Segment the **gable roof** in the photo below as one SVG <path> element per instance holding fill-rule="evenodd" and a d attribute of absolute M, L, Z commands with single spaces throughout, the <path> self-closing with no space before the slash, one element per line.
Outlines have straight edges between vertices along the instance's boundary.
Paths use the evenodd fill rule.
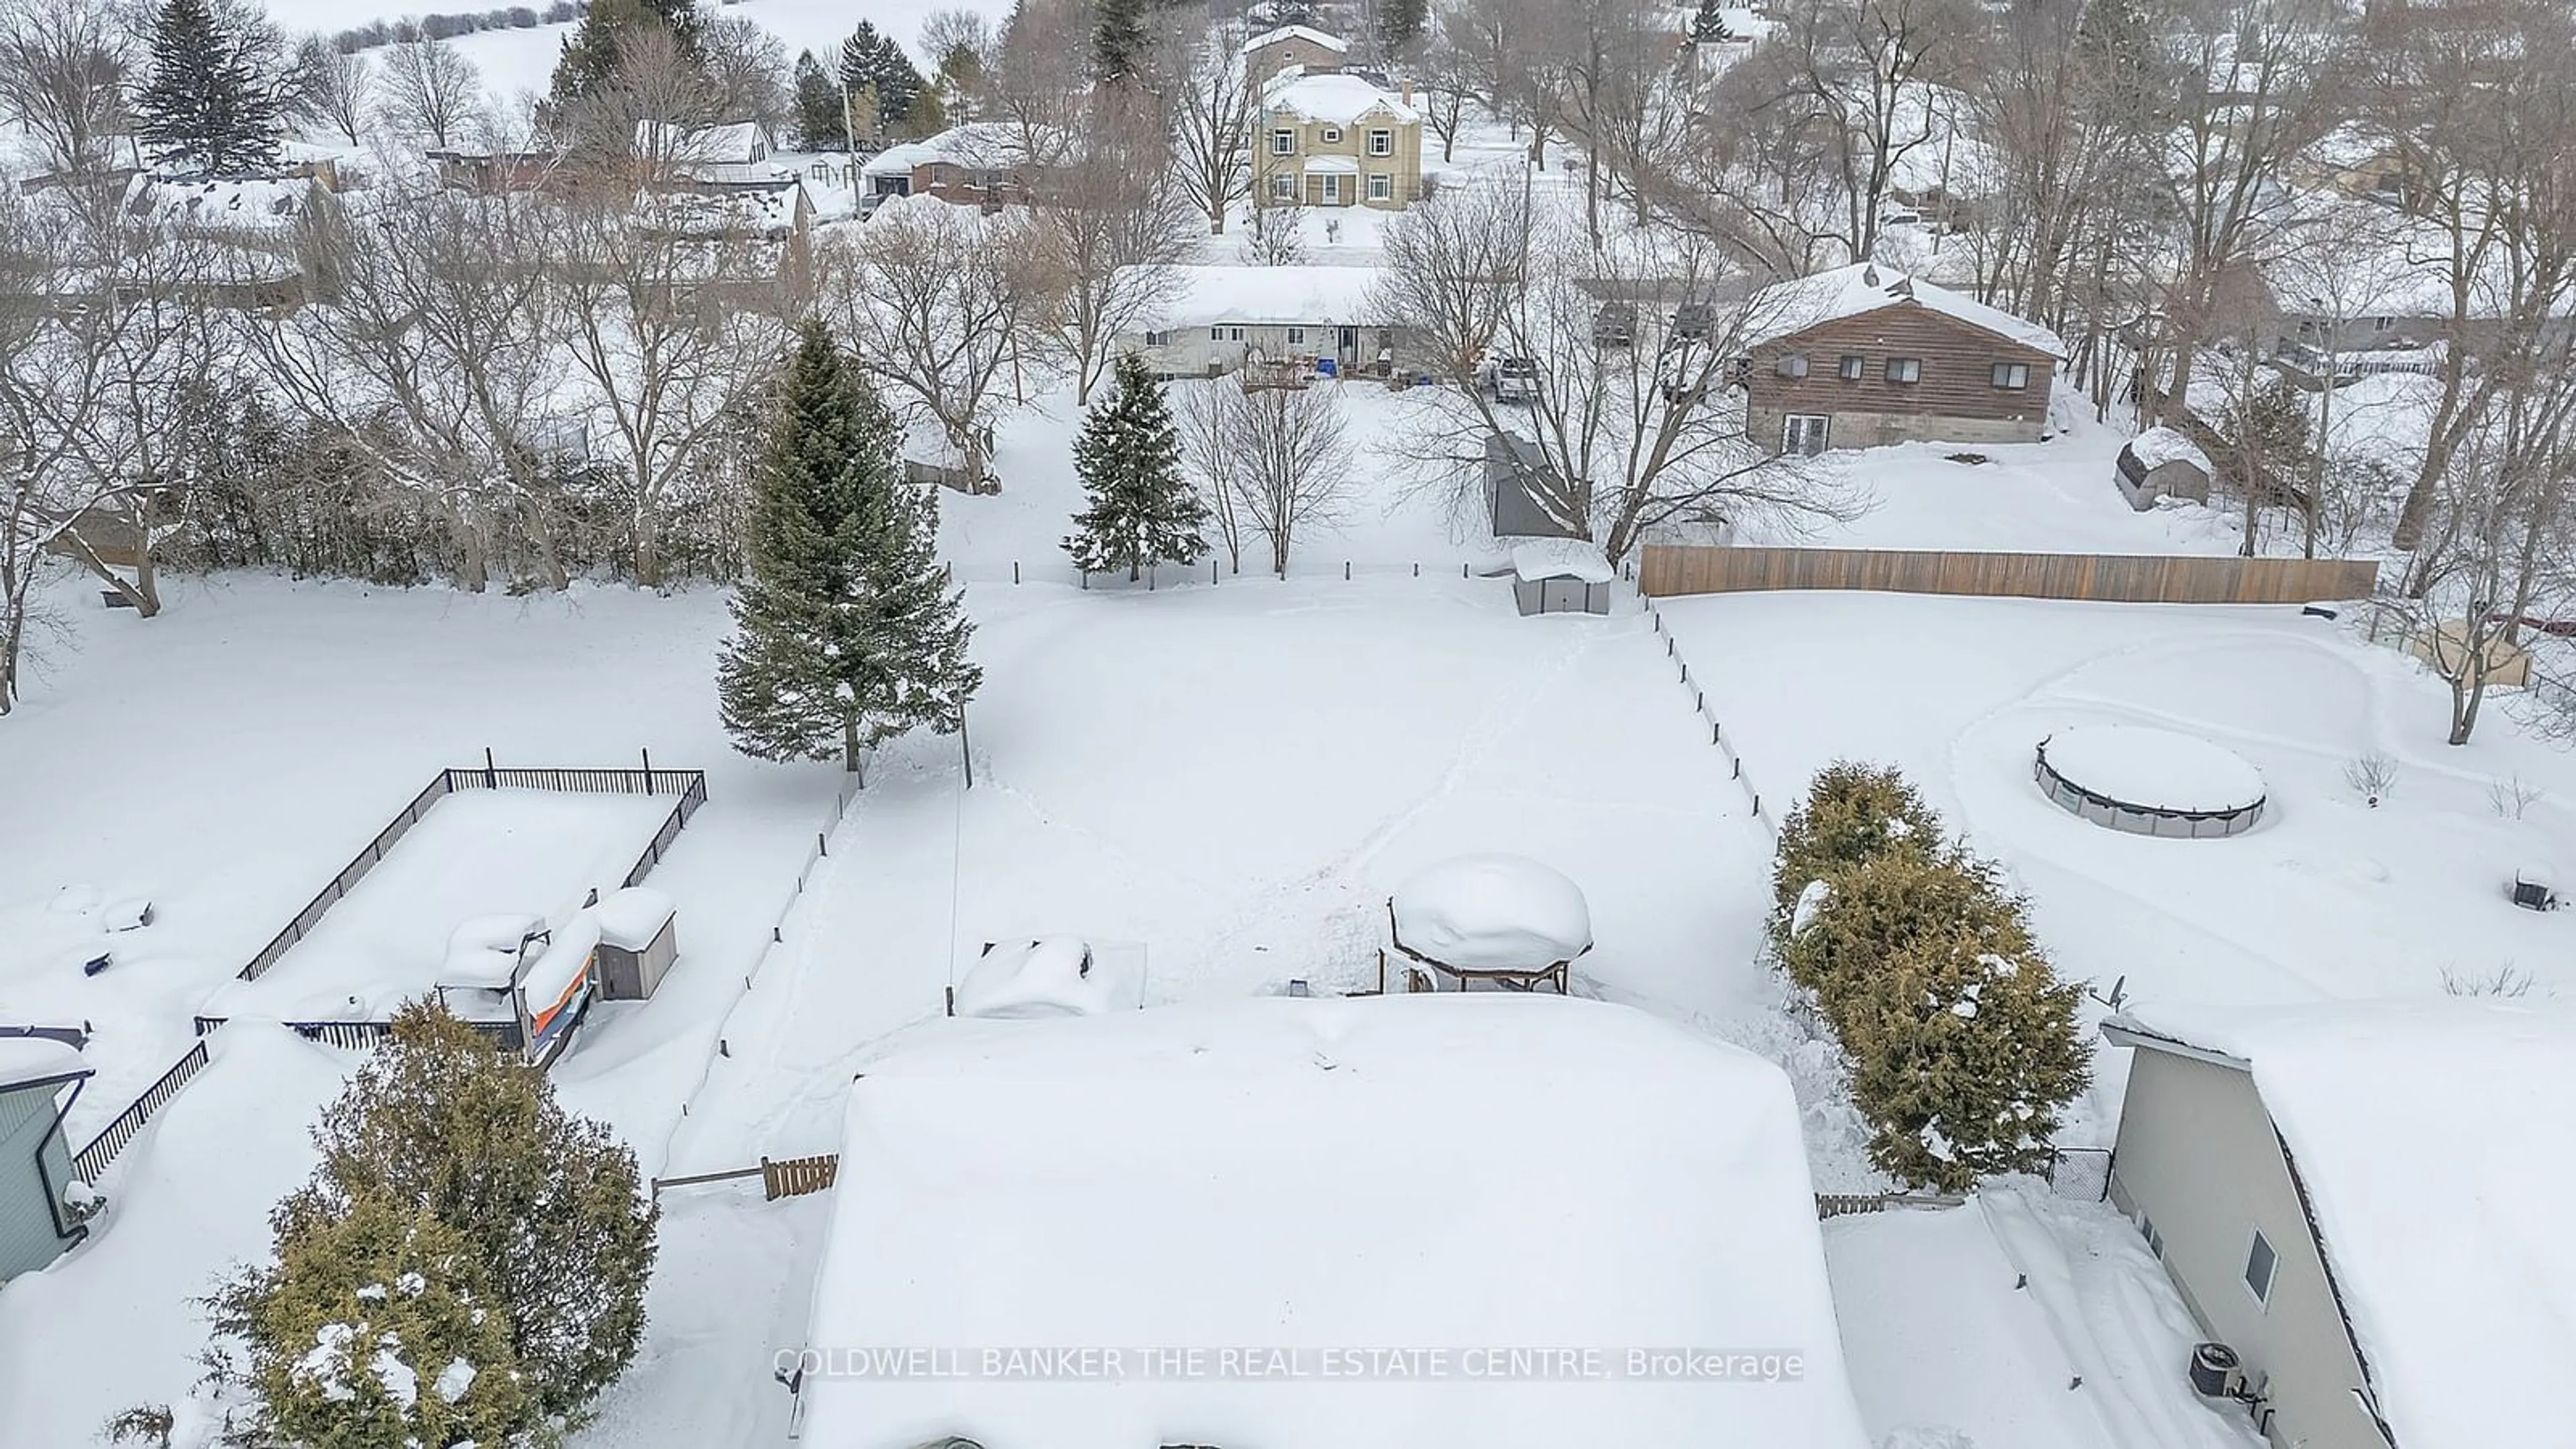
<path fill-rule="evenodd" d="M 1360 76 L 1346 72 L 1309 73 L 1300 68 L 1290 68 L 1263 89 L 1264 111 L 1287 109 L 1309 120 L 1348 125 L 1373 112 L 1383 112 L 1401 124 L 1419 120 L 1419 114 L 1398 95 Z"/>
<path fill-rule="evenodd" d="M 1035 1345 L 1126 1350 L 1127 1360 L 1050 1376 L 983 1369 L 952 1379 L 822 1369 L 804 1383 L 806 1439 L 841 1449 L 906 1449 L 950 1435 L 1063 1449 L 1124 1449 L 1176 1440 L 1287 1449 L 1395 1449 L 1428 1444 L 1550 1449 L 1573 1443 L 1689 1444 L 1723 1421 L 1727 1440 L 1774 1449 L 1864 1449 L 1866 1438 L 1846 1380 L 1792 1091 L 1772 1063 L 1626 1007 L 1547 996 L 1453 994 L 1346 999 L 1253 998 L 1050 1021 L 934 1022 L 922 1045 L 872 1065 L 850 1091 L 843 1156 L 866 1165 L 834 1190 L 808 1342 L 814 1345 Z M 1481 1385 L 1465 1354 L 1492 1345 L 1696 1345 L 1801 1354 L 1801 1373 L 1760 1382 L 1655 1381 L 1626 1374 L 1623 1353 L 1593 1382 L 1497 1370 Z M 1322 1379 L 1322 1353 L 1355 1345 L 1449 1355 L 1410 1380 L 1354 1367 L 1341 1383 L 1277 1381 L 1294 1370 Z M 1224 1365 L 1228 1349 L 1283 1370 L 1266 1382 Z M 1137 1351 L 1202 1352 L 1197 1369 Z"/>
<path fill-rule="evenodd" d="M 92 1075 L 79 1049 L 45 1036 L 0 1036 L 0 1091 L 64 1082 Z"/>
<path fill-rule="evenodd" d="M 1145 311 L 1138 324 L 1160 330 L 1189 326 L 1269 324 L 1367 326 L 1376 314 L 1370 297 L 1380 275 L 1376 268 L 1326 265 L 1269 266 L 1224 264 L 1173 268 L 1168 289 Z"/>
<path fill-rule="evenodd" d="M 2384 1416 L 2402 1447 L 2544 1443 L 2561 1435 L 2568 1411 L 2564 1357 L 2576 1323 L 2576 1239 L 2563 1222 L 2576 1168 L 2553 1145 L 2576 1136 L 2576 1006 L 2449 997 L 2282 1007 L 2132 1009 L 2104 1027 L 2111 1040 L 2247 1071 L 2306 1190 L 2318 1239 Z"/>
<path fill-rule="evenodd" d="M 1301 25 L 1290 25 L 1272 29 L 1255 36 L 1243 44 L 1239 53 L 1247 55 L 1268 46 L 1290 40 L 1303 40 L 1337 53 L 1348 53 L 1348 42 L 1312 27 Z"/>
<path fill-rule="evenodd" d="M 1858 263 L 1781 283 L 1757 293 L 1747 307 L 1743 345 L 1754 348 L 1832 322 L 1892 307 L 1921 306 L 2013 342 L 2062 359 L 2068 355 L 2064 341 L 2047 328 L 1880 263 Z"/>

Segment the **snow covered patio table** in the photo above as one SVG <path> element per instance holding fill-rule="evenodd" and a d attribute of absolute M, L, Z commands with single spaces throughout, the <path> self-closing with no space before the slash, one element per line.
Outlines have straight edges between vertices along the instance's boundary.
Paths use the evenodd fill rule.
<path fill-rule="evenodd" d="M 1505 853 L 1453 857 L 1410 876 L 1388 900 L 1392 942 L 1396 951 L 1455 981 L 1461 990 L 1477 986 L 1527 991 L 1544 982 L 1565 995 L 1571 962 L 1593 948 L 1589 907 L 1579 887 L 1561 873 L 1537 861 Z"/>
<path fill-rule="evenodd" d="M 1616 1444 L 1858 1449 L 1866 1442 L 1845 1374 L 1792 1090 L 1774 1065 L 1631 1009 L 1602 1003 L 1499 994 L 1327 999 L 1258 998 L 1044 1022 L 950 1022 L 924 1044 L 873 1065 L 853 1087 L 801 1384 L 804 1443 L 820 1449 L 911 1449 L 956 1434 L 990 1446 L 1108 1449 L 1183 1443 L 1291 1449 L 1543 1449 Z M 1509 1096 L 1511 1113 L 1459 1112 L 1459 1102 Z"/>

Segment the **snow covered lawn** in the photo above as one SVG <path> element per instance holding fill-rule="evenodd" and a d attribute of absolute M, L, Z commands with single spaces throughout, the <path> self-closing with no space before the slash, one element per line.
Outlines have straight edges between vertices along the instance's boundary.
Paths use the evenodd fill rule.
<path fill-rule="evenodd" d="M 1674 599 L 1659 608 L 1767 801 L 1793 802 L 1814 770 L 1840 756 L 1899 764 L 1980 851 L 2003 858 L 2033 902 L 2036 925 L 2062 972 L 2109 988 L 2123 976 L 2135 1001 L 2284 1002 L 2333 997 L 2441 994 L 2446 980 L 2525 971 L 2545 990 L 2576 991 L 2569 918 L 2512 908 L 2505 887 L 2523 861 L 2576 860 L 2576 762 L 2524 735 L 2495 707 L 2471 747 L 2443 746 L 2448 695 L 2412 661 L 2291 608 L 2211 608 L 1810 592 Z M 2069 726 L 2117 723 L 2168 726 L 2225 745 L 2259 768 L 2270 799 L 2261 824 L 2234 839 L 2155 839 L 2105 830 L 2051 804 L 2032 781 L 2033 748 L 2044 735 Z M 2374 810 L 2342 778 L 2349 762 L 2372 751 L 2396 761 L 2397 788 Z M 2544 792 L 2518 819 L 2498 814 L 2489 789 L 2517 777 Z M 2105 1071 L 2095 1120 L 2106 1141 L 2121 1073 Z"/>

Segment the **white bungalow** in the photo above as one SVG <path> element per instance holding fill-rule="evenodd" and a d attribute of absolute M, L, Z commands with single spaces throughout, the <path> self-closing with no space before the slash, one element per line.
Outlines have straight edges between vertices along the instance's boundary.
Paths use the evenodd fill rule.
<path fill-rule="evenodd" d="M 1325 363 L 1336 376 L 1381 374 L 1399 362 L 1396 332 L 1375 319 L 1369 296 L 1379 274 L 1367 267 L 1218 265 L 1181 268 L 1171 294 L 1156 306 L 1136 329 L 1119 339 L 1123 350 L 1140 353 L 1155 372 L 1166 377 L 1212 376 L 1235 372 L 1250 362 L 1279 363 L 1315 371 Z"/>

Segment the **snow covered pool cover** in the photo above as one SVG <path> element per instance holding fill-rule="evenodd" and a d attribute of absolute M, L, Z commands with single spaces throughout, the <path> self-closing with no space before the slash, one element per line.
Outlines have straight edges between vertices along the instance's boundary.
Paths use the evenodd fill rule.
<path fill-rule="evenodd" d="M 1391 898 L 1396 941 L 1416 954 L 1439 964 L 1471 970 L 1538 970 L 1579 956 L 1593 944 L 1587 901 L 1573 881 L 1546 864 L 1515 855 L 1481 854 L 1456 857 L 1430 866 L 1404 881 Z"/>
<path fill-rule="evenodd" d="M 2564 1392 L 2576 1306 L 2576 1241 L 2565 1212 L 2576 1178 L 2564 1146 L 2576 1136 L 2576 1009 L 2564 1004 L 2434 998 L 2274 1008 L 2133 1008 L 2129 1022 L 2151 1034 L 2248 1061 L 2256 1088 L 2307 1188 L 2318 1236 L 2398 1445 L 2539 1445 L 2569 1443 Z"/>
<path fill-rule="evenodd" d="M 2052 734 L 2039 744 L 2042 762 L 2068 784 L 2118 803 L 2142 808 L 2199 813 L 2227 813 L 2263 803 L 2266 785 L 2257 769 L 2232 751 L 2198 737 L 2154 727 L 2129 725 L 2097 725 L 2063 729 Z"/>
<path fill-rule="evenodd" d="M 1291 1449 L 1564 1449 L 1571 1445 L 1731 1444 L 1776 1449 L 1862 1449 L 1866 1441 L 1845 1374 L 1792 1090 L 1773 1064 L 1622 1006 L 1552 997 L 1447 994 L 1349 999 L 1253 998 L 1033 1023 L 944 1022 L 926 1043 L 876 1063 L 851 1089 L 842 1154 L 868 1168 L 840 1179 L 815 1284 L 810 1346 L 803 1442 L 833 1449 L 910 1449 L 955 1433 L 989 1444 L 1104 1449 L 1184 1443 Z M 1657 1346 L 1802 1356 L 1794 1380 L 1777 1357 L 1769 1381 L 1629 1376 L 1627 1349 Z M 1547 1361 L 1469 1356 L 1504 1347 L 1595 1350 L 1608 1372 L 1586 1381 L 1542 1377 Z M 1012 1347 L 1103 1351 L 1055 1366 L 984 1356 Z M 938 1361 L 869 1356 L 871 1349 L 940 1351 Z M 1334 1363 L 1325 1349 L 1406 1350 Z"/>

